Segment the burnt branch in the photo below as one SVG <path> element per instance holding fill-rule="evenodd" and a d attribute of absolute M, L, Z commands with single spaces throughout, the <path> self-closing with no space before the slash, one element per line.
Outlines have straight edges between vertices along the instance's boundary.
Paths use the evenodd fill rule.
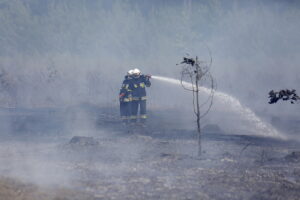
<path fill-rule="evenodd" d="M 210 72 L 210 70 L 212 63 L 212 57 L 210 51 L 208 47 L 210 58 L 209 63 L 203 61 L 199 61 L 198 58 L 199 57 L 193 58 L 184 57 L 182 62 L 179 64 L 182 66 L 181 77 L 180 81 L 183 88 L 188 91 L 192 91 L 192 101 L 193 111 L 196 116 L 197 125 L 198 139 L 198 156 L 202 155 L 201 154 L 201 127 L 200 120 L 209 113 L 213 104 L 213 100 L 215 88 L 215 82 Z M 199 92 L 201 92 L 201 89 L 207 89 L 209 88 L 204 88 L 205 82 L 209 81 L 209 87 L 210 91 L 205 100 L 200 106 L 200 97 Z M 183 81 L 186 80 L 191 85 L 188 85 Z M 207 106 L 207 110 L 203 111 L 205 106 Z"/>
<path fill-rule="evenodd" d="M 294 89 L 290 90 L 288 89 L 284 89 L 286 90 L 281 90 L 278 92 L 273 91 L 275 90 L 271 90 L 269 93 L 269 97 L 270 99 L 268 103 L 270 104 L 274 104 L 278 102 L 280 100 L 286 101 L 290 101 L 291 104 L 293 104 L 297 101 L 300 100 L 300 97 L 296 94 L 296 90 Z"/>

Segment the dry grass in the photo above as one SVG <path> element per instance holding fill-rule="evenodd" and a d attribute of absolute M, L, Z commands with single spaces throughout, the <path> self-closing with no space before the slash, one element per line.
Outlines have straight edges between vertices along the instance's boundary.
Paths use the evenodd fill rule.
<path fill-rule="evenodd" d="M 83 200 L 81 199 L 91 200 L 95 199 L 95 198 L 89 195 L 72 190 L 63 188 L 56 189 L 50 188 L 45 188 L 39 187 L 35 185 L 18 181 L 10 178 L 6 178 L 2 177 L 1 179 L 0 177 L 0 199 L 3 200 Z"/>

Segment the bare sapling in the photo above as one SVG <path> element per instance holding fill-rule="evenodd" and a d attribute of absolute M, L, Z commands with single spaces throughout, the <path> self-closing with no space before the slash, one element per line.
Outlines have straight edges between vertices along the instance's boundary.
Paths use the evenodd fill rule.
<path fill-rule="evenodd" d="M 180 64 L 182 68 L 181 73 L 181 84 L 184 89 L 192 92 L 193 98 L 193 110 L 196 117 L 198 138 L 198 155 L 200 158 L 202 151 L 202 146 L 201 142 L 202 138 L 201 125 L 201 120 L 204 116 L 208 114 L 213 104 L 213 100 L 214 92 L 216 88 L 214 80 L 210 72 L 210 70 L 212 63 L 212 58 L 209 52 L 210 58 L 210 62 L 200 61 L 198 57 L 192 58 L 184 57 L 182 62 Z M 201 91 L 205 86 L 205 89 L 210 89 L 210 95 L 204 95 Z M 190 84 L 185 84 L 188 82 Z"/>

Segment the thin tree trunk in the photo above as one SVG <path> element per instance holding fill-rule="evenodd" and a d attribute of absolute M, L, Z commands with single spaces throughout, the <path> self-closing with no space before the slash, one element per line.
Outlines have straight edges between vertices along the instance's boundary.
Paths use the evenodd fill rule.
<path fill-rule="evenodd" d="M 198 139 L 198 156 L 201 156 L 201 133 L 200 118 L 200 114 L 199 97 L 199 87 L 198 83 L 199 79 L 199 68 L 200 68 L 198 64 L 196 64 L 196 107 L 197 123 Z"/>

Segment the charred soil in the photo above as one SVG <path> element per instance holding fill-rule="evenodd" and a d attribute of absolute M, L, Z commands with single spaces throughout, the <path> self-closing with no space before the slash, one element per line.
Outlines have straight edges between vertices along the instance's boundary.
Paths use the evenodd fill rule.
<path fill-rule="evenodd" d="M 32 131 L 16 131 L 12 134 L 6 134 L 2 136 L 0 148 L 0 174 L 0 199 L 10 200 L 15 199 L 38 199 L 42 200 L 79 199 L 202 199 L 300 199 L 300 150 L 297 142 L 247 136 L 243 135 L 232 135 L 221 132 L 203 132 L 203 157 L 197 157 L 196 131 L 175 128 L 166 124 L 162 127 L 154 124 L 161 124 L 162 120 L 150 120 L 147 127 L 136 125 L 122 126 L 116 116 L 104 110 L 93 110 L 90 115 L 96 125 L 92 128 L 81 128 L 59 124 L 45 134 L 40 134 L 39 122 L 43 127 L 43 118 L 37 117 L 35 121 L 35 128 L 39 134 L 30 129 Z M 32 120 L 36 115 L 31 113 L 26 115 L 21 116 L 11 114 L 11 123 L 24 124 L 29 128 L 31 121 L 26 121 L 27 116 Z M 53 112 L 49 118 L 47 111 L 47 120 L 53 117 Z M 52 123 L 58 123 L 57 117 Z"/>

